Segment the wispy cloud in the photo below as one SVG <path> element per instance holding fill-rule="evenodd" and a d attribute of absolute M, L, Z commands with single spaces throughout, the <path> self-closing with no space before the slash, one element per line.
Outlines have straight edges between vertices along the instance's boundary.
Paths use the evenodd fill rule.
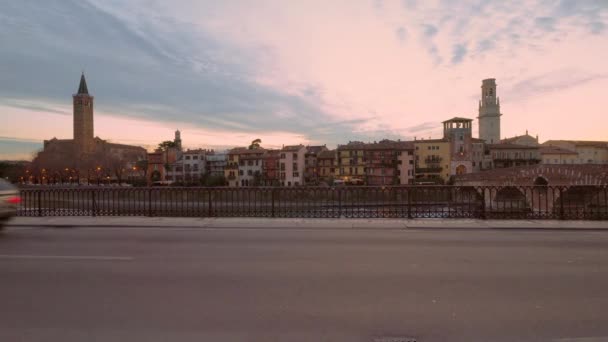
<path fill-rule="evenodd" d="M 396 36 L 399 41 L 403 42 L 407 40 L 407 35 L 408 37 L 407 31 L 403 26 L 399 26 L 395 31 Z"/>
<path fill-rule="evenodd" d="M 467 53 L 467 48 L 466 44 L 460 43 L 461 44 L 456 44 L 453 46 L 452 53 L 452 58 L 451 60 L 453 64 L 458 64 L 462 62 Z"/>
<path fill-rule="evenodd" d="M 538 27 L 545 31 L 551 32 L 555 31 L 555 25 L 556 21 L 555 18 L 549 17 L 537 17 L 536 19 L 535 17 L 535 22 Z"/>
<path fill-rule="evenodd" d="M 538 96 L 544 93 L 549 93 L 564 90 L 595 81 L 608 79 L 608 72 L 602 73 L 591 73 L 573 69 L 565 69 L 534 76 L 521 80 L 513 85 L 512 88 L 505 90 L 509 97 L 517 100 L 526 98 L 532 96 Z"/>

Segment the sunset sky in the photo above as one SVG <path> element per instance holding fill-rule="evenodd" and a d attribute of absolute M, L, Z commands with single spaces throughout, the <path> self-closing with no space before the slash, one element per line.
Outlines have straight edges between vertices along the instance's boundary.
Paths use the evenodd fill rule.
<path fill-rule="evenodd" d="M 77 90 L 80 74 L 84 69 L 90 93 L 95 96 L 95 135 L 111 141 L 139 145 L 149 148 L 163 140 L 172 139 L 174 130 L 180 128 L 185 148 L 222 148 L 246 144 L 259 137 L 264 147 L 276 147 L 285 144 L 326 144 L 330 147 L 353 140 L 407 139 L 441 137 L 441 121 L 457 116 L 476 118 L 482 78 L 496 78 L 501 101 L 503 138 L 528 132 L 543 141 L 553 139 L 608 140 L 608 0 L 517 1 L 413 0 L 165 0 L 45 0 L 4 1 L 0 15 L 0 159 L 31 158 L 32 153 L 41 147 L 43 139 L 72 137 L 72 95 Z"/>

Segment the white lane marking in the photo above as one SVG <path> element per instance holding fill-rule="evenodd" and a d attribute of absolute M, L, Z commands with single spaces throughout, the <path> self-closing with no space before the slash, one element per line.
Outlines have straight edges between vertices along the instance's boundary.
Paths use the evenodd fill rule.
<path fill-rule="evenodd" d="M 135 258 L 126 256 L 90 256 L 68 255 L 16 255 L 0 254 L 0 259 L 35 259 L 62 260 L 80 260 L 103 261 L 131 261 Z"/>

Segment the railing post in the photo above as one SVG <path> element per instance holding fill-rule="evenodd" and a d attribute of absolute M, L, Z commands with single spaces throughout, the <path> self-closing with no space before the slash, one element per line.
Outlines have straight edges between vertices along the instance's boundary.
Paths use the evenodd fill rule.
<path fill-rule="evenodd" d="M 38 216 L 43 216 L 42 213 L 42 205 L 41 200 L 42 190 L 39 190 L 37 193 L 38 212 Z"/>
<path fill-rule="evenodd" d="M 271 217 L 275 218 L 275 189 L 274 186 L 271 190 Z"/>
<path fill-rule="evenodd" d="M 560 207 L 560 220 L 564 220 L 565 219 L 564 215 L 564 211 L 563 194 L 563 190 L 561 186 L 559 189 Z"/>
<path fill-rule="evenodd" d="M 95 194 L 96 190 L 94 189 L 91 190 L 92 208 L 92 216 L 95 217 L 96 215 L 96 198 Z"/>
<path fill-rule="evenodd" d="M 338 218 L 341 218 L 342 216 L 342 211 L 341 194 L 341 189 L 339 188 L 337 188 L 338 196 Z"/>
<path fill-rule="evenodd" d="M 152 189 L 151 187 L 148 191 L 148 216 L 151 217 L 152 215 Z"/>
<path fill-rule="evenodd" d="M 486 211 L 486 190 L 483 186 L 481 189 L 482 193 L 482 197 L 481 214 L 481 219 L 485 220 L 486 218 L 487 220 Z"/>
<path fill-rule="evenodd" d="M 412 204 L 412 196 L 413 192 L 411 187 L 408 187 L 407 190 L 407 215 L 408 219 L 413 219 L 411 210 Z"/>
<path fill-rule="evenodd" d="M 211 189 L 209 189 L 211 188 L 207 189 L 208 199 L 208 217 L 211 217 L 213 214 L 212 210 L 213 210 L 212 206 L 212 202 Z"/>

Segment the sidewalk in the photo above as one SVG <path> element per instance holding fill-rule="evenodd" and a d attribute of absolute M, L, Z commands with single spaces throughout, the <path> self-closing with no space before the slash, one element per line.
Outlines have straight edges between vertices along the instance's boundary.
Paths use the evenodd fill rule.
<path fill-rule="evenodd" d="M 466 219 L 417 219 L 413 220 L 401 219 L 320 219 L 286 218 L 219 218 L 147 217 L 17 217 L 7 223 L 7 227 L 123 227 L 146 228 L 205 228 L 209 229 L 224 228 L 260 229 L 264 228 L 273 229 L 573 229 L 608 230 L 608 221 L 571 221 L 549 220 L 488 220 Z"/>

